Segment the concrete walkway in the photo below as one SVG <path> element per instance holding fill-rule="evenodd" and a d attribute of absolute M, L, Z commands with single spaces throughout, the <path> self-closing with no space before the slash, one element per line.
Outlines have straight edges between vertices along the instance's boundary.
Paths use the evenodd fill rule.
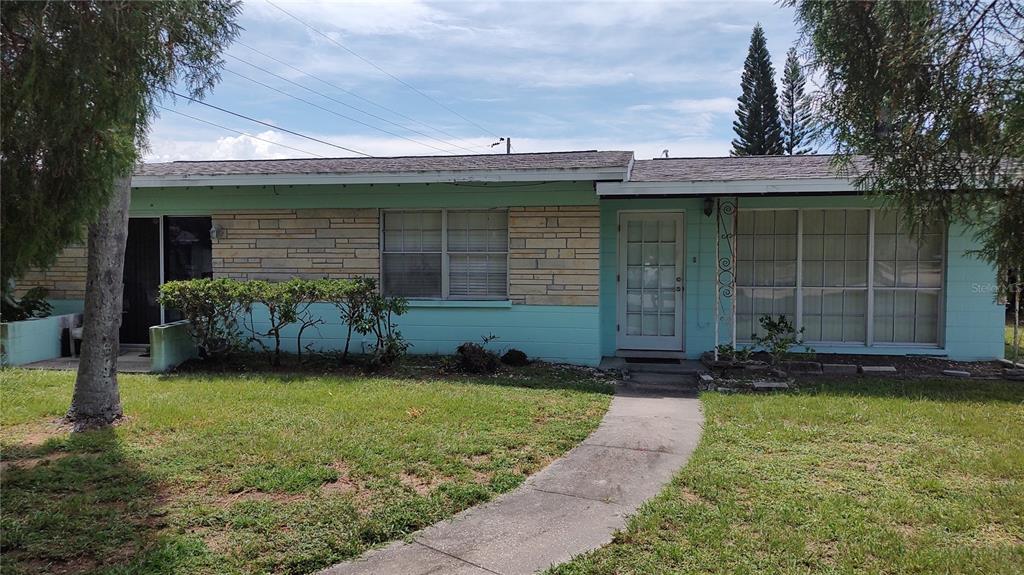
<path fill-rule="evenodd" d="M 459 575 L 514 575 L 535 573 L 610 542 L 614 531 L 625 526 L 626 518 L 643 502 L 657 493 L 685 463 L 697 444 L 702 430 L 703 418 L 697 396 L 635 391 L 621 385 L 599 427 L 581 444 L 530 478 L 519 488 L 484 505 L 474 507 L 414 534 L 411 543 L 398 542 L 322 571 L 330 575 L 380 574 L 398 575 L 454 574 Z"/>

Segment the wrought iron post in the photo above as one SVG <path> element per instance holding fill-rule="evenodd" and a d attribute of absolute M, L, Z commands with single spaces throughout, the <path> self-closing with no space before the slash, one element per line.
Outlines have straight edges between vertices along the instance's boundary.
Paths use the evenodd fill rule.
<path fill-rule="evenodd" d="M 730 301 L 730 319 L 731 331 L 730 340 L 734 348 L 736 344 L 736 307 L 735 303 L 736 281 L 735 267 L 736 263 L 736 232 L 738 221 L 738 201 L 734 198 L 717 198 L 716 203 L 716 270 L 714 348 L 713 353 L 714 359 L 718 361 L 718 346 L 720 342 L 720 324 L 723 319 L 722 315 L 722 302 L 723 298 Z"/>

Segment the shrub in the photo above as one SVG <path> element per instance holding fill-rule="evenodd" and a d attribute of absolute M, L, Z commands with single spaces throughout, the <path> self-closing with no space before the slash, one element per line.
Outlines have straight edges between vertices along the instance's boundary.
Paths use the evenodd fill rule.
<path fill-rule="evenodd" d="M 369 359 L 371 367 L 391 365 L 405 355 L 410 345 L 401 334 L 393 320 L 395 316 L 399 316 L 405 313 L 408 308 L 407 299 L 384 296 L 375 292 L 369 296 L 366 308 L 366 314 L 359 328 L 362 334 L 371 333 L 375 336 L 376 340 Z"/>
<path fill-rule="evenodd" d="M 500 364 L 500 359 L 495 353 L 474 342 L 465 342 L 458 347 L 456 352 L 457 364 L 458 369 L 466 373 L 479 374 L 491 374 L 497 371 Z"/>
<path fill-rule="evenodd" d="M 32 318 L 41 318 L 49 316 L 52 311 L 52 306 L 47 300 L 48 290 L 39 286 L 29 289 L 21 298 L 15 298 L 11 290 L 5 290 L 2 299 L 2 308 L 0 308 L 0 318 L 7 322 L 26 320 Z"/>
<path fill-rule="evenodd" d="M 759 318 L 759 323 L 765 332 L 764 336 L 752 334 L 755 343 L 768 353 L 772 365 L 778 365 L 779 361 L 788 354 L 789 350 L 795 345 L 802 344 L 804 329 L 796 330 L 792 322 L 784 315 L 779 315 L 776 319 L 768 313 Z M 808 347 L 808 351 L 814 351 Z"/>
<path fill-rule="evenodd" d="M 297 336 L 297 352 L 301 355 L 301 338 L 305 329 L 324 323 L 321 317 L 312 315 L 310 308 L 313 304 L 324 299 L 327 292 L 346 289 L 345 280 L 310 280 L 297 278 L 283 282 L 269 282 L 260 280 L 245 282 L 241 291 L 241 304 L 249 317 L 247 325 L 254 341 L 267 352 L 271 365 L 281 366 L 281 347 L 282 333 L 287 326 L 295 324 L 300 325 Z M 252 308 L 257 304 L 261 304 L 267 310 L 268 318 L 265 330 L 257 330 Z M 263 342 L 264 338 L 273 339 L 274 344 L 272 349 Z"/>
<path fill-rule="evenodd" d="M 239 298 L 243 283 L 236 280 L 226 279 L 197 279 L 181 281 L 171 281 L 161 285 L 158 300 L 161 305 L 179 312 L 190 322 L 189 331 L 197 343 L 202 358 L 221 356 L 240 346 L 241 337 L 237 319 L 242 308 Z"/>
<path fill-rule="evenodd" d="M 376 281 L 371 278 L 358 277 L 349 281 L 345 289 L 332 289 L 326 295 L 325 300 L 335 305 L 339 312 L 341 321 L 346 327 L 345 344 L 342 356 L 342 361 L 347 361 L 353 332 L 365 335 L 370 332 L 370 323 L 366 321 L 372 299 L 376 293 Z"/>
<path fill-rule="evenodd" d="M 501 356 L 501 360 L 504 364 L 515 367 L 520 367 L 528 365 L 530 363 L 527 355 L 523 352 L 517 349 L 510 349 Z"/>

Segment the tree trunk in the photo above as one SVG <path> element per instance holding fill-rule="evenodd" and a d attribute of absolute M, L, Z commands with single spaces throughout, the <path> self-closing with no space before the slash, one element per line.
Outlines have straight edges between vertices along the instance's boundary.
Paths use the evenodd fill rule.
<path fill-rule="evenodd" d="M 88 229 L 88 258 L 81 356 L 71 405 L 66 418 L 74 424 L 75 431 L 107 426 L 122 416 L 122 410 L 117 379 L 117 361 L 119 353 L 119 331 L 122 315 L 124 254 L 126 246 L 131 189 L 129 175 L 116 179 L 109 204 L 100 210 L 97 219 Z"/>

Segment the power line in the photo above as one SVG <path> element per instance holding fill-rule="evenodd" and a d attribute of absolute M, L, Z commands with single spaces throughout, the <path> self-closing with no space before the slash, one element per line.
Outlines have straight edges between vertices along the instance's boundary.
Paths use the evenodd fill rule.
<path fill-rule="evenodd" d="M 399 138 L 446 153 L 452 154 L 452 151 L 419 141 L 373 125 L 335 111 L 300 97 L 294 95 L 270 85 L 230 69 L 224 69 L 228 72 L 268 89 L 294 99 L 321 110 L 372 129 L 377 130 L 389 135 Z"/>
<path fill-rule="evenodd" d="M 378 103 L 355 92 L 329 81 L 286 62 L 239 40 L 233 42 L 242 46 L 253 52 L 288 68 L 298 72 L 332 88 L 340 91 L 369 104 L 404 119 L 444 135 L 457 142 L 466 140 L 447 131 L 424 122 L 401 112 Z M 478 153 L 453 142 L 444 142 L 459 148 L 476 153 Z M 353 106 L 339 102 L 354 109 L 360 110 Z M 374 115 L 361 110 L 360 111 L 369 115 Z M 436 138 L 432 138 L 438 141 L 445 141 Z"/>
<path fill-rule="evenodd" d="M 260 141 L 279 146 L 316 157 L 323 157 L 322 155 L 311 152 L 267 139 L 242 131 L 234 129 L 194 116 L 160 105 L 157 106 L 163 110 L 206 124 Z"/>
<path fill-rule="evenodd" d="M 357 58 L 427 99 L 474 126 L 495 137 L 499 137 L 471 119 L 465 116 L 391 73 L 337 41 L 328 35 L 299 18 L 276 4 L 271 0 L 264 0 L 269 4 L 306 27 Z"/>
<path fill-rule="evenodd" d="M 170 94 L 213 109 L 241 118 L 309 140 L 353 153 L 359 155 L 372 158 L 374 156 L 357 150 L 329 142 L 278 126 L 211 104 L 202 101 L 179 93 L 172 90 L 167 90 Z"/>
<path fill-rule="evenodd" d="M 476 153 L 473 150 L 442 140 L 425 133 L 392 121 L 378 115 L 374 114 L 318 91 L 314 90 L 269 70 L 238 57 L 229 54 L 228 56 L 256 69 L 324 98 L 402 129 L 410 131 L 448 146 L 452 146 L 472 153 Z M 364 123 L 363 125 L 369 126 L 375 129 L 381 129 Z M 446 152 L 451 153 L 451 150 L 440 150 Z M 393 135 L 391 132 L 385 132 Z"/>

